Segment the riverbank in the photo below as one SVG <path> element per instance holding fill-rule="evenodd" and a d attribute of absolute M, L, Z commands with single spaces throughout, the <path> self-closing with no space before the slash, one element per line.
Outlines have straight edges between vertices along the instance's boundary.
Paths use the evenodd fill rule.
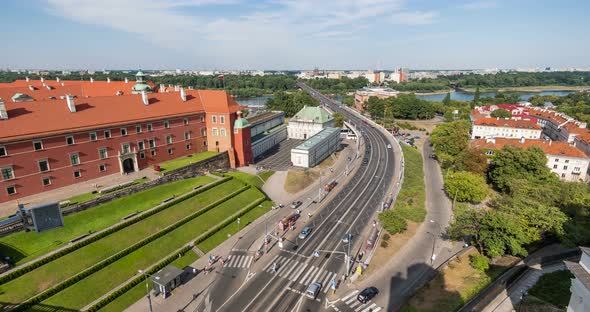
<path fill-rule="evenodd" d="M 495 88 L 480 88 L 480 93 L 493 92 L 538 92 L 561 91 L 575 91 L 590 90 L 590 86 L 557 86 L 553 85 L 551 86 L 535 86 L 517 87 Z M 476 88 L 461 88 L 461 91 L 471 93 L 475 92 Z"/>

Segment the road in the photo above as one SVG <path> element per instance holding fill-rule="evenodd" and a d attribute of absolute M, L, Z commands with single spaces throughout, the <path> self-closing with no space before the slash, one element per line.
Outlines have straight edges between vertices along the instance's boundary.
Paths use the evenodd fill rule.
<path fill-rule="evenodd" d="M 379 131 L 364 123 L 357 117 L 342 109 L 335 103 L 303 85 L 302 87 L 332 110 L 340 112 L 348 116 L 350 122 L 356 125 L 363 133 L 363 139 L 366 149 L 366 164 L 361 164 L 351 178 L 352 182 L 338 188 L 339 192 L 330 200 L 325 202 L 323 208 L 309 218 L 305 214 L 298 223 L 305 222 L 304 226 L 310 226 L 314 229 L 306 239 L 299 240 L 289 231 L 284 249 L 275 248 L 274 252 L 264 257 L 272 257 L 272 261 L 254 264 L 248 273 L 242 272 L 247 275 L 244 283 L 231 282 L 234 271 L 224 270 L 221 274 L 228 274 L 228 283 L 223 287 L 216 287 L 209 295 L 207 302 L 200 307 L 202 311 L 318 311 L 325 308 L 324 302 L 332 280 L 338 281 L 347 270 L 346 260 L 347 254 L 353 255 L 365 241 L 362 234 L 371 224 L 376 212 L 381 205 L 384 195 L 384 187 L 388 187 L 395 173 L 394 168 L 395 163 L 393 150 L 387 147 L 390 141 Z M 319 282 L 323 285 L 316 299 L 312 299 L 302 295 L 311 282 Z M 342 242 L 342 237 L 347 233 L 352 233 L 353 237 L 351 246 Z M 311 256 L 316 249 L 320 251 L 320 257 Z M 277 263 L 277 272 L 273 272 L 272 263 Z"/>

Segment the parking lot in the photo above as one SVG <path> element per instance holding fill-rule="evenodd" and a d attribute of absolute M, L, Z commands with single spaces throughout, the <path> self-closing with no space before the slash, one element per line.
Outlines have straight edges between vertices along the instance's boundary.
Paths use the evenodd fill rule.
<path fill-rule="evenodd" d="M 262 155 L 255 159 L 255 166 L 262 166 L 266 169 L 278 171 L 285 171 L 292 168 L 290 164 L 291 160 L 291 149 L 299 145 L 304 142 L 304 140 L 290 139 L 286 139 Z"/>

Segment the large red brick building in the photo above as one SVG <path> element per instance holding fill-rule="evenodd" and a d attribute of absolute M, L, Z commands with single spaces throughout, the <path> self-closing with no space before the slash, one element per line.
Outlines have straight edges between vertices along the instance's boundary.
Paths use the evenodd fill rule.
<path fill-rule="evenodd" d="M 230 95 L 223 91 L 205 90 L 186 90 L 178 86 L 160 86 L 157 91 L 153 84 L 143 81 L 143 75 L 140 71 L 136 82 L 124 81 L 45 81 L 19 80 L 12 83 L 0 84 L 0 170 L 2 174 L 0 184 L 0 203 L 107 175 L 133 172 L 164 161 L 203 151 L 229 151 L 232 167 L 252 164 L 251 141 L 248 124 L 240 114 L 241 108 Z"/>

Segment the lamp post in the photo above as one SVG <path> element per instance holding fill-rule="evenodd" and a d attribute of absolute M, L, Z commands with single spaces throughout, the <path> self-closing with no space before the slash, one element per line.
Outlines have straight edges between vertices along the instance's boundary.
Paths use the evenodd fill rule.
<path fill-rule="evenodd" d="M 237 229 L 238 227 L 237 232 L 238 233 L 239 233 L 240 227 L 240 219 L 238 216 L 237 221 Z"/>
<path fill-rule="evenodd" d="M 440 224 L 434 220 L 430 220 L 430 223 L 436 224 L 438 228 L 438 235 L 435 235 L 434 233 L 428 232 L 427 233 L 433 236 L 433 243 L 431 257 L 431 265 L 433 265 L 433 263 L 436 257 L 435 253 L 435 249 L 437 238 L 437 236 L 440 236 L 442 233 L 442 228 Z"/>
<path fill-rule="evenodd" d="M 153 311 L 152 306 L 151 298 L 149 289 L 148 278 L 148 273 L 142 270 L 138 270 L 138 273 L 143 274 L 145 278 L 146 291 L 149 304 L 149 311 L 151 312 Z"/>

